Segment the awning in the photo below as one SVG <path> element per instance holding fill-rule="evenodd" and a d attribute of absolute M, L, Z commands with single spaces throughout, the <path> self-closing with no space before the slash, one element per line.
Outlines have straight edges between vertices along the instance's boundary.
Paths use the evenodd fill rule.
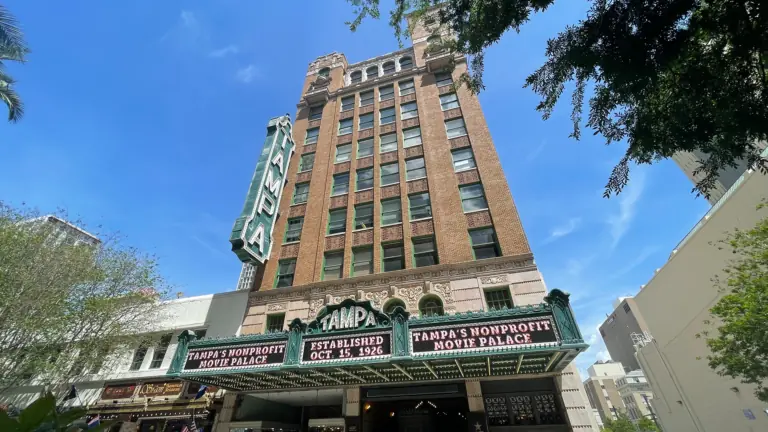
<path fill-rule="evenodd" d="M 179 401 L 165 402 L 153 404 L 135 403 L 113 404 L 96 405 L 88 408 L 87 418 L 89 419 L 98 414 L 101 419 L 106 420 L 111 420 L 124 418 L 128 419 L 145 418 L 178 418 L 205 417 L 208 415 L 209 403 L 206 399 L 197 401 Z"/>
<path fill-rule="evenodd" d="M 398 306 L 389 316 L 372 307 L 369 301 L 358 302 L 348 299 L 339 304 L 325 306 L 314 321 L 306 324 L 297 319 L 291 323 L 288 332 L 196 341 L 193 332 L 184 332 L 179 338 L 179 346 L 168 374 L 182 379 L 245 392 L 395 383 L 421 382 L 470 378 L 499 377 L 560 371 L 589 346 L 584 343 L 568 301 L 568 294 L 553 289 L 542 304 L 494 311 L 473 312 L 409 319 L 407 312 Z"/>

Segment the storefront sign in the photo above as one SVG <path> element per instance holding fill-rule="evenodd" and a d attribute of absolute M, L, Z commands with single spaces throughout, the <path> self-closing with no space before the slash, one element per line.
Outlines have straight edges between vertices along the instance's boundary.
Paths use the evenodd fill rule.
<path fill-rule="evenodd" d="M 170 396 L 178 396 L 181 392 L 183 383 L 180 381 L 167 381 L 169 382 L 147 383 L 141 385 L 138 392 L 138 396 L 143 397 Z"/>
<path fill-rule="evenodd" d="M 106 386 L 102 392 L 101 399 L 104 400 L 122 399 L 129 398 L 133 397 L 136 389 L 136 384 L 125 384 L 123 385 L 110 385 Z"/>
<path fill-rule="evenodd" d="M 362 335 L 339 336 L 335 337 L 306 339 L 303 344 L 302 353 L 302 363 L 337 361 L 356 359 L 362 359 L 383 358 L 391 355 L 391 332 L 381 332 Z"/>
<path fill-rule="evenodd" d="M 247 368 L 280 364 L 284 362 L 286 342 L 248 344 L 211 348 L 197 348 L 189 350 L 184 367 L 184 371 L 193 371 L 224 368 L 233 368 L 242 367 Z"/>
<path fill-rule="evenodd" d="M 246 202 L 240 217 L 236 221 L 230 239 L 233 251 L 237 254 L 241 261 L 256 264 L 263 264 L 269 257 L 273 243 L 272 238 L 274 222 L 283 191 L 291 157 L 295 149 L 295 145 L 292 138 L 290 119 L 287 115 L 270 120 L 267 129 L 267 137 L 261 154 L 246 198 Z"/>
<path fill-rule="evenodd" d="M 438 352 L 457 352 L 490 350 L 504 347 L 525 346 L 539 344 L 549 344 L 558 342 L 554 323 L 551 317 L 544 317 L 531 319 L 498 321 L 489 323 L 479 323 L 417 329 L 411 329 L 412 354 L 416 355 L 430 354 Z"/>

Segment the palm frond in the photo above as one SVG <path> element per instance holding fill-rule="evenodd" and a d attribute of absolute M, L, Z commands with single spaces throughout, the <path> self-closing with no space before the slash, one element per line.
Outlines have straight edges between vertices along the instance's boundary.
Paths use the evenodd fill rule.
<path fill-rule="evenodd" d="M 11 52 L 18 52 L 25 53 L 28 49 L 22 32 L 16 20 L 4 6 L 0 5 L 0 47 Z"/>
<path fill-rule="evenodd" d="M 8 121 L 15 123 L 23 117 L 24 113 L 24 106 L 22 100 L 12 87 L 13 80 L 5 74 L 0 73 L 0 100 L 4 102 L 8 109 Z M 9 78 L 10 82 L 2 78 Z"/>

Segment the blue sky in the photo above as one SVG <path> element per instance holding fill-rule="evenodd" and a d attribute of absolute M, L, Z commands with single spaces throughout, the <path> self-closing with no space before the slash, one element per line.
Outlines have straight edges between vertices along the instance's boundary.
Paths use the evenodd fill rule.
<path fill-rule="evenodd" d="M 17 205 L 23 202 L 49 213 L 61 207 L 89 222 L 123 234 L 127 243 L 158 255 L 163 274 L 187 296 L 235 289 L 241 264 L 229 249 L 228 237 L 234 219 L 239 215 L 269 118 L 286 113 L 294 115 L 308 62 L 336 50 L 355 63 L 399 48 L 385 21 L 367 21 L 354 35 L 342 24 L 353 16 L 346 1 L 217 1 L 45 2 L 5 0 L 4 4 L 20 19 L 32 51 L 26 65 L 9 68 L 28 107 L 25 119 L 15 126 L 0 121 L 0 199 Z M 625 151 L 623 145 L 604 146 L 602 140 L 586 132 L 580 142 L 569 139 L 570 97 L 566 96 L 551 119 L 545 122 L 534 109 L 539 98 L 523 86 L 524 78 L 542 63 L 546 39 L 585 15 L 586 1 L 563 1 L 525 26 L 520 34 L 510 33 L 487 52 L 485 77 L 486 91 L 479 97 L 530 241 L 548 287 L 569 291 L 585 337 L 594 346 L 576 360 L 582 369 L 607 354 L 596 332 L 615 297 L 634 293 L 666 259 L 673 248 L 710 206 L 690 193 L 691 183 L 671 161 L 634 169 L 630 187 L 618 197 L 607 199 L 600 197 L 611 169 Z"/>

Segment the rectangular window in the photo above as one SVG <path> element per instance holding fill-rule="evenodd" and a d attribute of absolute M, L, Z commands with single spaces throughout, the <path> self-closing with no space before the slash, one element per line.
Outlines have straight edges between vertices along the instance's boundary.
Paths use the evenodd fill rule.
<path fill-rule="evenodd" d="M 374 103 L 374 93 L 372 89 L 371 91 L 360 93 L 360 106 L 362 107 L 366 106 L 371 105 Z"/>
<path fill-rule="evenodd" d="M 371 228 L 373 225 L 373 203 L 368 203 L 355 206 L 354 229 L 358 230 L 363 229 Z"/>
<path fill-rule="evenodd" d="M 353 129 L 353 119 L 351 118 L 347 118 L 349 119 L 344 119 L 339 121 L 339 128 L 338 135 L 343 135 L 347 134 L 352 133 Z"/>
<path fill-rule="evenodd" d="M 391 151 L 397 151 L 397 135 L 394 133 L 390 134 L 382 135 L 380 137 L 380 153 L 383 153 Z"/>
<path fill-rule="evenodd" d="M 306 203 L 307 201 L 309 190 L 309 182 L 305 183 L 300 183 L 295 185 L 295 189 L 292 204 Z"/>
<path fill-rule="evenodd" d="M 409 200 L 410 217 L 410 221 L 432 217 L 431 208 L 430 197 L 428 192 L 424 192 L 407 196 Z"/>
<path fill-rule="evenodd" d="M 313 168 L 314 163 L 315 153 L 309 153 L 301 156 L 299 170 L 300 172 L 311 171 Z"/>
<path fill-rule="evenodd" d="M 390 163 L 392 164 L 381 165 L 381 186 L 387 186 L 385 185 L 395 184 L 399 183 L 400 179 L 399 174 L 399 167 L 397 163 Z"/>
<path fill-rule="evenodd" d="M 506 288 L 485 291 L 485 297 L 487 306 L 489 310 L 511 309 L 513 306 L 509 289 L 510 288 Z"/>
<path fill-rule="evenodd" d="M 379 90 L 380 101 L 382 101 L 389 100 L 394 98 L 394 88 L 393 84 L 388 86 L 380 87 Z"/>
<path fill-rule="evenodd" d="M 346 232 L 346 207 L 341 209 L 332 210 L 329 212 L 328 229 L 327 235 L 342 233 Z"/>
<path fill-rule="evenodd" d="M 450 139 L 465 135 L 467 134 L 463 118 L 456 118 L 458 119 L 449 120 L 445 122 L 446 132 L 449 140 Z"/>
<path fill-rule="evenodd" d="M 435 74 L 436 85 L 439 87 L 445 85 L 449 85 L 453 83 L 451 73 L 449 72 L 439 72 Z"/>
<path fill-rule="evenodd" d="M 373 152 L 374 144 L 374 139 L 370 138 L 368 139 L 358 141 L 357 158 L 361 158 L 373 155 L 374 151 Z"/>
<path fill-rule="evenodd" d="M 392 244 L 388 244 L 382 245 L 382 271 L 384 272 L 400 270 L 404 269 L 403 244 L 401 243 L 394 243 Z"/>
<path fill-rule="evenodd" d="M 149 368 L 152 369 L 160 368 L 167 351 L 169 345 L 171 341 L 173 334 L 169 333 L 161 336 L 159 343 L 155 346 L 153 357 Z"/>
<path fill-rule="evenodd" d="M 623 305 L 622 305 L 625 312 L 625 313 L 629 313 L 631 309 L 629 304 L 625 302 Z"/>
<path fill-rule="evenodd" d="M 305 141 L 304 145 L 317 143 L 318 138 L 319 134 L 319 128 L 317 128 L 307 129 Z"/>
<path fill-rule="evenodd" d="M 287 220 L 285 236 L 284 241 L 285 243 L 296 242 L 300 241 L 303 224 L 303 217 L 296 218 L 292 218 Z"/>
<path fill-rule="evenodd" d="M 445 94 L 440 96 L 440 101 L 442 110 L 444 111 L 455 108 L 458 108 L 459 106 L 458 98 L 456 93 Z"/>
<path fill-rule="evenodd" d="M 346 97 L 345 97 L 341 99 L 341 112 L 354 109 L 355 97 L 354 95 Z"/>
<path fill-rule="evenodd" d="M 322 118 L 322 114 L 324 106 L 320 105 L 321 106 L 310 107 L 309 115 L 308 119 L 311 121 L 314 120 L 318 120 Z"/>
<path fill-rule="evenodd" d="M 413 243 L 414 263 L 415 267 L 423 267 L 438 264 L 438 260 L 437 251 L 435 247 L 435 242 L 433 237 L 429 237 L 425 238 L 413 239 Z"/>
<path fill-rule="evenodd" d="M 267 315 L 266 329 L 266 333 L 271 333 L 282 332 L 284 324 L 285 314 L 274 314 L 270 315 Z"/>
<path fill-rule="evenodd" d="M 403 140 L 405 148 L 421 145 L 422 143 L 420 127 L 414 127 L 416 128 L 407 129 L 403 131 L 403 135 L 404 139 Z"/>
<path fill-rule="evenodd" d="M 395 122 L 395 109 L 393 108 L 385 108 L 387 109 L 382 109 L 380 112 L 380 125 L 390 124 Z"/>
<path fill-rule="evenodd" d="M 415 89 L 413 80 L 408 80 L 406 81 L 402 81 L 398 83 L 399 85 L 399 90 L 400 96 L 408 95 L 409 94 L 414 93 Z"/>
<path fill-rule="evenodd" d="M 337 163 L 349 161 L 351 157 L 352 148 L 352 144 L 344 144 L 336 146 L 336 153 L 334 162 Z"/>
<path fill-rule="evenodd" d="M 338 174 L 333 176 L 332 196 L 334 196 L 349 193 L 349 173 Z"/>
<path fill-rule="evenodd" d="M 334 252 L 326 253 L 325 255 L 323 271 L 323 280 L 336 280 L 342 278 L 343 268 L 343 251 Z"/>
<path fill-rule="evenodd" d="M 475 184 L 459 186 L 460 195 L 464 212 L 468 212 L 487 209 L 488 207 L 482 184 L 478 183 Z"/>
<path fill-rule="evenodd" d="M 374 117 L 373 113 L 368 113 L 370 114 L 365 114 L 360 116 L 359 119 L 359 130 L 364 130 L 373 128 L 374 121 Z"/>
<path fill-rule="evenodd" d="M 390 199 L 381 201 L 381 225 L 383 226 L 395 224 L 402 222 L 401 203 L 400 198 Z"/>
<path fill-rule="evenodd" d="M 401 110 L 401 120 L 404 120 L 412 118 L 418 117 L 418 111 L 416 102 L 408 102 L 400 106 Z"/>
<path fill-rule="evenodd" d="M 294 278 L 295 269 L 297 260 L 295 259 L 290 259 L 280 260 L 278 264 L 277 277 L 276 275 L 275 287 L 279 288 L 292 286 Z"/>
<path fill-rule="evenodd" d="M 426 171 L 424 159 L 423 157 L 406 160 L 406 180 L 412 180 L 426 177 Z"/>
<path fill-rule="evenodd" d="M 363 169 L 357 170 L 356 185 L 356 191 L 372 188 L 374 183 L 373 174 L 373 168 Z"/>
<path fill-rule="evenodd" d="M 456 172 L 462 171 L 474 168 L 476 167 L 476 165 L 471 148 L 462 148 L 451 151 L 452 155 L 454 170 Z"/>
<path fill-rule="evenodd" d="M 496 240 L 495 230 L 491 227 L 470 231 L 470 237 L 474 255 L 476 260 L 496 257 L 500 256 L 500 252 Z"/>
<path fill-rule="evenodd" d="M 366 247 L 364 248 L 357 248 L 353 250 L 352 276 L 359 276 L 371 274 L 373 273 L 373 254 L 372 247 Z"/>
<path fill-rule="evenodd" d="M 129 370 L 135 371 L 140 369 L 146 355 L 148 347 L 145 343 L 141 343 L 136 350 L 133 357 Z"/>

